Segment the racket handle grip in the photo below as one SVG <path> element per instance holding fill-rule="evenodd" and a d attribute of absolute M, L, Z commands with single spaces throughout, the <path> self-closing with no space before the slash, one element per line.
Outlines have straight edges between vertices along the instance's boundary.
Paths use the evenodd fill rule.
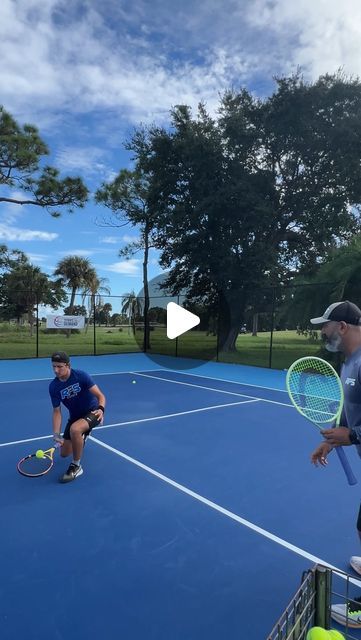
<path fill-rule="evenodd" d="M 358 482 L 352 470 L 349 462 L 344 450 L 341 446 L 337 447 L 336 448 L 336 452 L 338 456 L 343 468 L 348 481 L 349 485 L 354 485 Z"/>

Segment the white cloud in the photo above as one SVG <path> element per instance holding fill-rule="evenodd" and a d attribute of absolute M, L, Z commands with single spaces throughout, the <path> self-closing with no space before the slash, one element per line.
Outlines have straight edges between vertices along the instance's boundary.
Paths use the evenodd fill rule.
<path fill-rule="evenodd" d="M 119 238 L 115 236 L 104 236 L 105 237 L 102 237 L 98 240 L 102 243 L 109 244 L 115 244 L 119 243 Z"/>
<path fill-rule="evenodd" d="M 136 259 L 130 259 L 123 261 L 117 262 L 106 266 L 102 265 L 104 270 L 130 276 L 139 276 L 140 272 L 140 267 L 141 261 Z"/>
<path fill-rule="evenodd" d="M 121 238 L 122 241 L 128 244 L 129 243 L 137 242 L 139 239 L 139 237 L 135 236 L 133 236 L 125 234 Z"/>
<path fill-rule="evenodd" d="M 322 74 L 335 72 L 338 68 L 343 67 L 346 73 L 358 75 L 361 71 L 361 3 L 357 0 L 345 0 L 341 3 L 337 0 L 302 0 L 292 3 L 287 0 L 277 0 L 271 3 L 267 0 L 256 0 L 248 7 L 247 16 L 250 25 L 263 32 L 275 35 L 281 50 L 287 47 L 288 57 L 293 66 L 298 65 L 314 79 Z"/>
<path fill-rule="evenodd" d="M 32 264 L 38 264 L 43 265 L 45 261 L 50 259 L 49 255 L 33 253 L 27 253 L 27 256 L 29 260 Z"/>
<path fill-rule="evenodd" d="M 3 103 L 19 117 L 28 118 L 48 127 L 52 119 L 66 123 L 67 115 L 93 112 L 99 115 L 107 108 L 112 125 L 117 122 L 120 131 L 122 122 L 138 123 L 165 119 L 171 106 L 181 102 L 195 107 L 199 100 L 205 100 L 211 113 L 216 109 L 220 92 L 232 85 L 239 86 L 246 83 L 262 71 L 270 76 L 281 71 L 288 72 L 299 64 L 312 76 L 344 66 L 346 73 L 358 74 L 361 70 L 361 3 L 357 0 L 300 0 L 296 3 L 283 0 L 228 0 L 221 4 L 215 0 L 207 0 L 190 11 L 191 0 L 172 6 L 158 0 L 153 4 L 139 0 L 125 10 L 118 1 L 106 0 L 100 5 L 95 2 L 69 4 L 63 0 L 2 0 L 0 7 L 0 77 Z M 59 164 L 66 169 L 78 169 L 81 165 L 89 172 L 107 172 L 102 151 L 96 147 L 82 148 L 64 148 L 58 154 Z M 106 22 L 110 14 L 113 23 Z"/>
<path fill-rule="evenodd" d="M 94 254 L 94 250 L 90 249 L 69 249 L 66 251 L 59 251 L 56 253 L 60 256 L 77 256 L 86 258 Z"/>
<path fill-rule="evenodd" d="M 154 46 L 150 36 L 143 30 L 138 37 L 130 37 L 119 22 L 116 26 L 119 30 L 109 28 L 93 3 L 83 10 L 81 18 L 66 14 L 64 2 L 34 0 L 30 5 L 27 0 L 3 0 L 0 7 L 0 41 L 2 100 L 7 107 L 24 117 L 38 113 L 38 124 L 43 114 L 48 118 L 51 111 L 58 118 L 60 112 L 82 113 L 105 108 L 114 110 L 121 118 L 134 123 L 162 118 L 174 103 L 185 102 L 194 106 L 203 98 L 215 105 L 218 100 L 218 91 L 228 86 L 234 77 L 240 78 L 249 71 L 250 60 L 240 54 L 241 49 L 233 44 L 228 50 L 211 42 L 203 49 L 198 62 L 191 62 L 189 55 L 176 62 L 168 45 Z M 75 3 L 74 10 L 80 9 L 80 3 Z M 73 161 L 64 157 L 64 164 Z"/>
<path fill-rule="evenodd" d="M 92 146 L 81 147 L 61 146 L 55 154 L 55 159 L 56 165 L 61 171 L 85 175 L 86 176 L 96 176 L 98 180 L 109 181 L 114 178 L 114 173 L 103 161 L 106 155 L 106 150 Z"/>
<path fill-rule="evenodd" d="M 7 241 L 36 241 L 52 241 L 59 237 L 57 233 L 52 233 L 35 230 L 23 229 L 15 227 L 10 226 L 6 224 L 0 224 L 0 239 Z"/>
<path fill-rule="evenodd" d="M 118 236 L 106 236 L 99 238 L 100 243 L 111 244 L 118 244 L 122 242 L 127 244 L 135 242 L 139 240 L 139 236 L 133 236 L 125 234 L 126 235 Z"/>

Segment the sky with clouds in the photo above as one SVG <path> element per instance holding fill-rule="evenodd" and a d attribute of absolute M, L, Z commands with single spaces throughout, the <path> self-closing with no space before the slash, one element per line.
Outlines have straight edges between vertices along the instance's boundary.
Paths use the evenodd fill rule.
<path fill-rule="evenodd" d="M 204 0 L 201 4 L 188 0 L 101 0 L 0 0 L 0 103 L 22 124 L 29 122 L 37 126 L 51 151 L 50 162 L 64 174 L 81 175 L 92 192 L 104 181 L 111 180 L 122 167 L 131 167 L 131 159 L 123 145 L 135 127 L 142 123 L 166 123 L 170 107 L 179 103 L 196 106 L 200 100 L 214 114 L 221 92 L 231 87 L 246 87 L 260 98 L 269 95 L 274 89 L 273 76 L 290 74 L 300 67 L 307 79 L 314 79 L 326 72 L 332 73 L 342 67 L 347 74 L 361 76 L 361 0 L 254 0 Z M 0 204 L 0 243 L 23 250 L 34 263 L 50 274 L 65 255 L 80 255 L 88 257 L 102 278 L 108 278 L 113 296 L 141 288 L 141 254 L 127 261 L 118 256 L 118 250 L 137 237 L 137 229 L 108 227 L 100 222 L 108 212 L 90 201 L 85 209 L 55 219 L 36 207 Z M 151 256 L 150 277 L 160 272 L 155 252 Z"/>

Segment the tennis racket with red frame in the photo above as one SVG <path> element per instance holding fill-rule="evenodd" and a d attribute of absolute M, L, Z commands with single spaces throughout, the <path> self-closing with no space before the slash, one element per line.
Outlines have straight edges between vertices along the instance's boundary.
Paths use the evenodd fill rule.
<path fill-rule="evenodd" d="M 57 448 L 61 447 L 62 443 L 57 441 L 54 446 L 42 452 L 43 455 L 39 456 L 40 449 L 38 452 L 27 455 L 20 460 L 17 465 L 17 469 L 20 474 L 27 477 L 39 477 L 48 473 L 54 465 L 54 453 Z"/>

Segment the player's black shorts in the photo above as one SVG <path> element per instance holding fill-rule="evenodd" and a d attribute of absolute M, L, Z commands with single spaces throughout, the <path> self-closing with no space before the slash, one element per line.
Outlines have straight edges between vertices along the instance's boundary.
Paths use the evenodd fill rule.
<path fill-rule="evenodd" d="M 83 434 L 84 435 L 88 436 L 93 428 L 101 423 L 101 418 L 99 418 L 90 410 L 88 413 L 81 417 L 83 419 L 89 424 L 88 428 L 85 428 Z M 70 426 L 80 418 L 79 418 L 72 420 L 68 420 L 63 435 L 63 440 L 71 440 L 70 433 Z"/>

